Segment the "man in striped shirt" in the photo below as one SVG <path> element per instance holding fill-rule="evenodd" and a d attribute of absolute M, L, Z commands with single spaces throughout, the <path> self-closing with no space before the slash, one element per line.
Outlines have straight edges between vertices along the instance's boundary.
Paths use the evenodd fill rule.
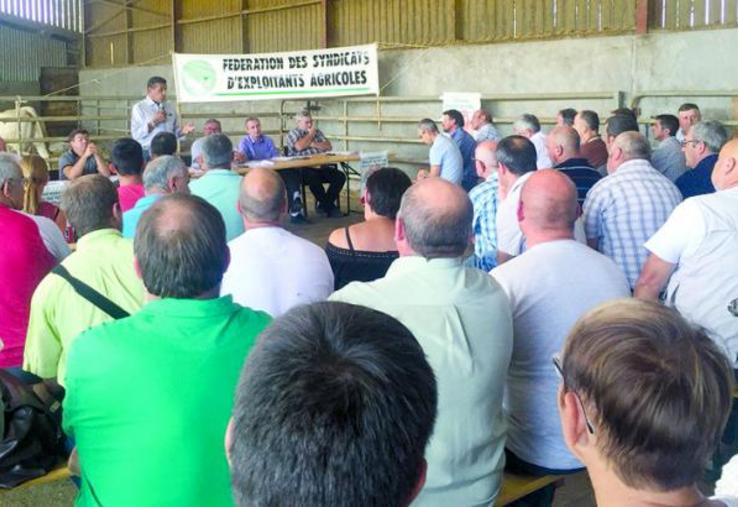
<path fill-rule="evenodd" d="M 495 152 L 497 145 L 497 141 L 487 140 L 478 144 L 475 151 L 475 160 L 477 175 L 485 180 L 473 188 L 469 193 L 469 197 L 472 202 L 474 211 L 473 223 L 475 258 L 474 266 L 489 272 L 496 264 L 497 237 L 496 230 L 496 218 L 499 195 L 499 180 Z"/>
<path fill-rule="evenodd" d="M 640 133 L 628 131 L 617 136 L 610 146 L 610 153 L 607 164 L 608 176 L 595 184 L 588 194 L 583 206 L 585 227 L 588 244 L 614 260 L 623 271 L 632 289 L 635 284 L 648 253 L 643 245 L 664 223 L 681 199 L 681 194 L 674 184 L 656 170 L 650 163 L 650 145 Z"/>

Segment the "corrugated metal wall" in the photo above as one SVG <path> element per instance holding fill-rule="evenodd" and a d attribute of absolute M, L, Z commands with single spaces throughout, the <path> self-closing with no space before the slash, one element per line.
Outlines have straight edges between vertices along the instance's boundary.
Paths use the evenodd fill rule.
<path fill-rule="evenodd" d="M 247 4 L 248 13 L 245 17 L 245 26 L 248 50 L 252 53 L 275 51 L 285 51 L 309 48 L 317 48 L 321 46 L 322 30 L 322 9 L 320 1 L 310 1 L 306 2 L 283 0 L 249 0 Z M 278 7 L 288 7 L 278 10 L 272 10 Z"/>
<path fill-rule="evenodd" d="M 0 59 L 0 81 L 13 82 L 39 81 L 40 69 L 43 66 L 52 66 L 59 67 L 67 65 L 67 43 L 63 41 L 39 36 L 38 34 L 23 30 L 18 30 L 0 24 L 0 45 L 3 49 L 5 57 Z"/>
<path fill-rule="evenodd" d="M 699 29 L 709 27 L 722 26 L 726 27 L 738 26 L 738 0 L 652 0 L 650 16 L 652 28 L 658 28 L 670 30 Z"/>
<path fill-rule="evenodd" d="M 204 2 L 196 0 L 182 0 L 181 5 L 181 17 L 177 25 L 178 37 L 181 42 L 181 47 L 177 50 L 187 53 L 229 53 L 243 46 L 242 22 L 240 16 L 241 0 L 223 0 L 219 2 Z M 218 18 L 217 17 L 235 13 L 236 15 L 230 17 Z M 192 20 L 202 20 L 196 23 Z"/>

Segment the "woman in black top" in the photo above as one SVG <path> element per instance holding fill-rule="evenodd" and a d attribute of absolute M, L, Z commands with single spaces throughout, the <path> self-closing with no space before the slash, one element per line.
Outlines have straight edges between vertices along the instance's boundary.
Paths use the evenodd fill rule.
<path fill-rule="evenodd" d="M 394 221 L 399 208 L 402 195 L 411 184 L 410 178 L 401 170 L 389 167 L 377 170 L 368 177 L 361 199 L 364 209 L 365 220 L 357 224 L 334 230 L 329 237 L 326 247 L 326 252 L 334 274 L 336 291 L 352 281 L 370 281 L 383 277 L 390 265 L 398 256 L 394 239 Z"/>

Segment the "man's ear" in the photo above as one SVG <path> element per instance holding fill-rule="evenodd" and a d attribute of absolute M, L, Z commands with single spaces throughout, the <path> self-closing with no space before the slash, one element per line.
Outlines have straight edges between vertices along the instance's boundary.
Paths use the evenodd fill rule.
<path fill-rule="evenodd" d="M 230 249 L 227 245 L 226 248 L 226 255 L 224 261 L 223 271 L 225 274 L 225 272 L 228 268 L 231 262 L 231 256 Z"/>
<path fill-rule="evenodd" d="M 113 204 L 112 212 L 113 218 L 113 223 L 114 227 L 120 229 L 122 225 L 122 211 L 119 202 Z"/>
<path fill-rule="evenodd" d="M 413 501 L 417 497 L 424 486 L 426 481 L 427 473 L 427 461 L 423 458 L 418 466 L 419 470 L 418 479 L 407 501 L 406 505 L 410 505 Z"/>
<path fill-rule="evenodd" d="M 229 418 L 229 419 L 225 435 L 225 443 L 224 441 L 226 455 L 229 466 L 230 466 L 232 461 L 231 458 L 231 452 L 233 444 L 233 423 L 234 425 L 233 417 Z"/>
<path fill-rule="evenodd" d="M 5 197 L 10 197 L 11 192 L 12 192 L 10 187 L 11 183 L 11 181 L 10 180 L 6 180 L 2 185 L 0 188 L 0 194 Z"/>
<path fill-rule="evenodd" d="M 518 207 L 516 211 L 517 217 L 518 222 L 522 222 L 525 218 L 524 213 L 524 206 L 522 198 L 518 203 Z"/>
<path fill-rule="evenodd" d="M 394 239 L 396 243 L 402 242 L 406 240 L 406 232 L 404 223 L 398 215 L 395 221 Z"/>
<path fill-rule="evenodd" d="M 582 450 L 589 447 L 593 444 L 591 437 L 587 429 L 586 419 L 582 410 L 581 404 L 576 394 L 570 391 L 565 391 L 562 384 L 559 389 L 558 396 L 558 401 L 562 432 L 566 445 L 575 456 L 581 460 Z"/>
<path fill-rule="evenodd" d="M 135 256 L 134 258 L 134 270 L 138 278 L 142 280 L 143 279 L 142 275 L 142 271 L 139 263 L 137 258 Z"/>

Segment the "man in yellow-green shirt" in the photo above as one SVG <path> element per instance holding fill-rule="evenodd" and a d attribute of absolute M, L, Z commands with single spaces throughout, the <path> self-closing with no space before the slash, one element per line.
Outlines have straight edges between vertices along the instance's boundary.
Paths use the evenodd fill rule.
<path fill-rule="evenodd" d="M 121 215 L 116 188 L 108 179 L 99 175 L 88 175 L 73 181 L 63 195 L 62 208 L 79 236 L 76 251 L 67 257 L 61 264 L 71 275 L 90 286 L 129 313 L 137 311 L 143 303 L 143 286 L 134 269 L 132 242 L 121 237 Z M 72 341 L 82 332 L 103 322 L 110 321 L 112 317 L 75 292 L 70 283 L 57 274 L 51 273 L 44 278 L 35 291 L 31 303 L 30 317 L 24 353 L 23 369 L 46 379 L 56 378 L 63 387 L 66 368 L 67 354 Z"/>

